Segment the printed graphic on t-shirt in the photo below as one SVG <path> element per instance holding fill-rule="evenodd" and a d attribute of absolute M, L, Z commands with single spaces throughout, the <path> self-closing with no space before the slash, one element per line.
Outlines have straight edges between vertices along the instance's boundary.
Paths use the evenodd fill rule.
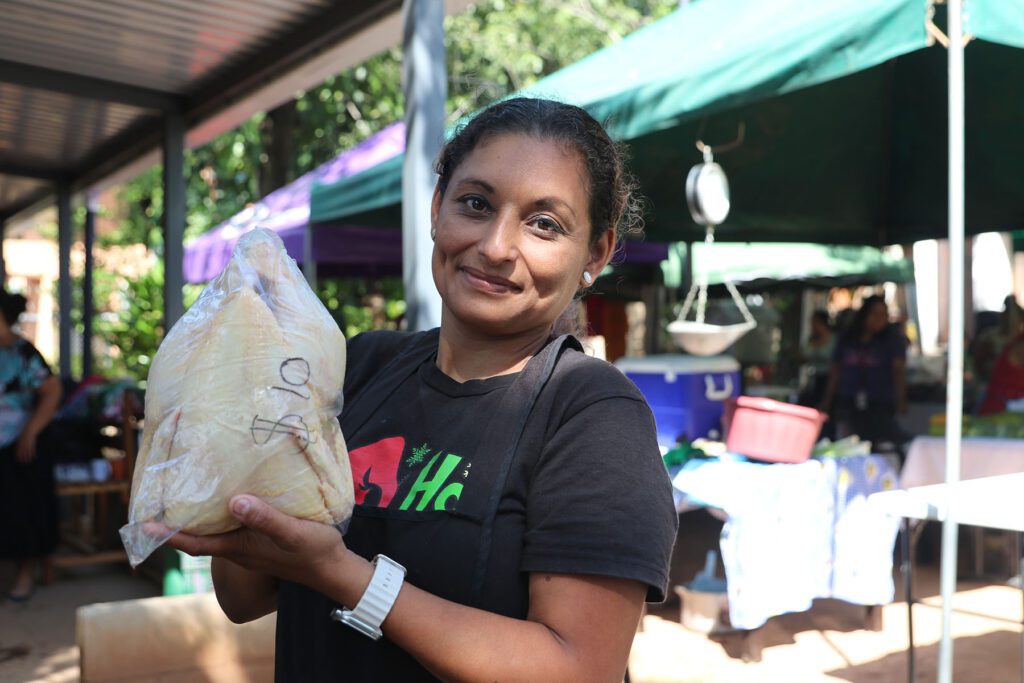
<path fill-rule="evenodd" d="M 355 490 L 356 505 L 404 510 L 425 511 L 455 511 L 471 469 L 471 463 L 462 457 L 443 448 L 434 448 L 426 443 L 413 445 L 400 436 L 392 436 L 349 452 Z"/>

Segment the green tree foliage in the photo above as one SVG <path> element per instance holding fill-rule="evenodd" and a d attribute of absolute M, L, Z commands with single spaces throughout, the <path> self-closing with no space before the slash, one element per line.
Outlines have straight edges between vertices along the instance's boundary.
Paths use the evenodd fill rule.
<path fill-rule="evenodd" d="M 200 148 L 188 151 L 185 159 L 187 215 L 186 240 L 198 236 L 227 219 L 281 184 L 313 169 L 403 117 L 400 47 L 393 47 L 328 80 L 268 114 L 260 114 Z M 678 0 L 484 0 L 445 20 L 449 88 L 447 108 L 450 122 L 454 121 L 616 41 L 645 24 L 674 10 Z M 155 271 L 134 282 L 110 277 L 124 308 L 103 315 L 95 330 L 112 344 L 109 370 L 144 377 L 161 336 L 162 271 Z M 396 327 L 404 311 L 400 280 L 322 281 L 317 293 L 348 335 L 376 327 Z M 161 225 L 163 206 L 160 165 L 124 185 L 119 194 L 121 213 L 117 230 L 102 237 L 100 244 L 142 243 L 162 257 Z M 274 138 L 288 136 L 287 145 Z"/>

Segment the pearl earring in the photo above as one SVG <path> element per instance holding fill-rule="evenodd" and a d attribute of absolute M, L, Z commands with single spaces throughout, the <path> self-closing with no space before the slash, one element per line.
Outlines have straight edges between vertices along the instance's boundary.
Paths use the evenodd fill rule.
<path fill-rule="evenodd" d="M 584 271 L 582 275 L 583 280 L 586 285 L 589 286 L 593 284 L 593 277 L 588 271 Z"/>

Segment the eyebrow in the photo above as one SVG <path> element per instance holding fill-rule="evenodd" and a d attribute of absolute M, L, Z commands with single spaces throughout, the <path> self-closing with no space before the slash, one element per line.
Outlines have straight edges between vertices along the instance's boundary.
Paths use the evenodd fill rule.
<path fill-rule="evenodd" d="M 533 203 L 535 207 L 545 209 L 559 207 L 563 208 L 569 212 L 575 220 L 578 218 L 574 209 L 569 203 L 557 197 L 551 196 L 536 199 Z M 460 180 L 456 185 L 460 186 L 465 185 L 474 185 L 479 187 L 489 193 L 494 194 L 496 191 L 493 185 L 484 180 L 478 178 L 469 177 Z"/>
<path fill-rule="evenodd" d="M 572 206 L 568 203 L 556 197 L 544 197 L 535 201 L 534 205 L 540 208 L 550 208 L 561 207 L 568 211 L 575 220 L 577 218 L 576 213 Z"/>
<path fill-rule="evenodd" d="M 479 186 L 479 187 L 488 192 L 493 194 L 495 191 L 494 187 L 489 183 L 483 180 L 476 178 L 465 178 L 456 183 L 459 185 L 464 185 L 466 184 Z"/>

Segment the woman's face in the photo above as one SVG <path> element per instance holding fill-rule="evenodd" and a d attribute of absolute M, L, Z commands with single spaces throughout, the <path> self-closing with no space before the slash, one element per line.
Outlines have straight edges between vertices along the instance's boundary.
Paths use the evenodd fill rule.
<path fill-rule="evenodd" d="M 520 134 L 504 134 L 484 138 L 454 171 L 443 197 L 435 190 L 432 208 L 432 223 L 436 230 L 432 264 L 433 276 L 446 312 L 466 326 L 484 334 L 510 335 L 549 328 L 572 300 L 585 269 L 595 278 L 610 258 L 615 239 L 610 230 L 592 246 L 587 172 L 578 154 L 559 141 Z"/>
<path fill-rule="evenodd" d="M 865 332 L 872 336 L 885 330 L 889 323 L 887 307 L 879 301 L 872 304 L 865 318 Z"/>

